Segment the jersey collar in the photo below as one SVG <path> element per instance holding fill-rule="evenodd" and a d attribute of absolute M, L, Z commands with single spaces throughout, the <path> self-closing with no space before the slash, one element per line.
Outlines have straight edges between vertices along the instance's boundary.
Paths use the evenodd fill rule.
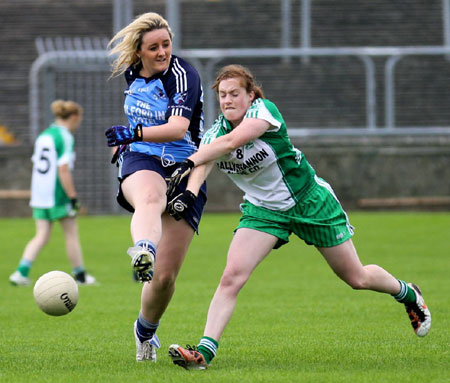
<path fill-rule="evenodd" d="M 145 77 L 140 75 L 139 73 L 142 68 L 142 64 L 141 61 L 135 64 L 130 65 L 125 72 L 125 77 L 128 83 L 130 83 L 136 79 L 138 78 L 143 79 L 144 79 L 146 83 L 150 82 L 151 81 L 162 77 L 166 75 L 169 71 L 173 65 L 173 61 L 176 56 L 172 55 L 171 54 L 169 66 L 168 67 L 165 71 L 156 73 L 150 77 Z"/>

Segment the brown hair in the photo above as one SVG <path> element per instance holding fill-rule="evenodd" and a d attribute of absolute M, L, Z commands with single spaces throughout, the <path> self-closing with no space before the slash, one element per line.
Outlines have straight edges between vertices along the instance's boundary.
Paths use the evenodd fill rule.
<path fill-rule="evenodd" d="M 77 103 L 73 101 L 67 100 L 63 100 L 59 99 L 52 102 L 51 109 L 55 117 L 65 120 L 74 114 L 79 115 L 83 113 L 83 108 Z"/>
<path fill-rule="evenodd" d="M 241 78 L 241 85 L 246 89 L 247 93 L 254 92 L 255 94 L 255 99 L 261 98 L 265 98 L 263 91 L 261 86 L 257 84 L 252 74 L 249 69 L 241 65 L 236 64 L 232 64 L 221 68 L 212 87 L 218 94 L 219 83 L 223 80 L 233 78 Z"/>
<path fill-rule="evenodd" d="M 163 17 L 156 13 L 149 12 L 136 17 L 135 20 L 121 30 L 112 38 L 108 44 L 108 47 L 112 47 L 115 42 L 122 40 L 112 48 L 109 55 L 118 54 L 112 65 L 112 77 L 122 74 L 130 65 L 138 63 L 140 59 L 137 54 L 137 52 L 141 47 L 143 35 L 147 32 L 159 29 L 165 29 L 168 31 L 171 41 L 173 38 L 173 34 L 168 23 Z"/>

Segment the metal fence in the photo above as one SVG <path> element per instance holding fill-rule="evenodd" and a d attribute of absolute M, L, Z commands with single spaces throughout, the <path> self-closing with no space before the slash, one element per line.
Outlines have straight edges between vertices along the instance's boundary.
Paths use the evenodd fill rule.
<path fill-rule="evenodd" d="M 44 112 L 55 98 L 73 99 L 83 105 L 85 112 L 84 128 L 77 133 L 77 166 L 75 174 L 75 180 L 81 191 L 80 196 L 92 213 L 118 212 L 118 207 L 114 200 L 114 196 L 117 185 L 115 178 L 116 169 L 109 163 L 110 153 L 105 144 L 104 129 L 114 124 L 126 123 L 123 111 L 123 95 L 124 83 L 122 78 L 108 79 L 110 63 L 106 50 L 68 50 L 46 52 L 35 61 L 30 72 L 30 110 L 32 135 L 36 136 L 40 130 L 51 122 L 51 116 Z M 416 48 L 314 48 L 306 49 L 282 48 L 278 50 L 269 49 L 181 50 L 178 54 L 191 60 L 201 73 L 204 81 L 206 126 L 210 125 L 216 114 L 217 107 L 215 97 L 210 88 L 216 70 L 224 60 L 235 60 L 256 59 L 260 62 L 269 59 L 284 57 L 325 57 L 334 58 L 342 56 L 356 58 L 361 61 L 361 72 L 364 79 L 365 88 L 358 97 L 365 100 L 365 124 L 359 127 L 337 126 L 330 128 L 322 127 L 304 128 L 296 126 L 287 121 L 291 136 L 318 135 L 373 135 L 396 134 L 450 134 L 450 126 L 395 127 L 395 68 L 400 59 L 407 60 L 409 56 L 426 55 L 432 56 L 450 54 L 450 49 L 442 47 L 418 47 Z M 379 56 L 387 57 L 385 68 L 385 108 L 384 125 L 377 126 L 377 99 L 373 58 Z"/>
<path fill-rule="evenodd" d="M 396 128 L 395 69 L 399 61 L 414 56 L 441 56 L 450 55 L 450 47 L 437 47 L 407 47 L 309 48 L 253 49 L 216 49 L 180 50 L 177 54 L 190 60 L 197 67 L 203 79 L 205 94 L 205 118 L 206 126 L 211 126 L 217 111 L 216 100 L 211 88 L 217 68 L 226 60 L 253 59 L 261 63 L 264 59 L 326 57 L 353 57 L 362 61 L 361 71 L 365 78 L 365 91 L 357 97 L 365 99 L 365 124 L 357 129 L 346 126 L 337 126 L 333 128 L 313 127 L 304 128 L 289 124 L 292 134 L 297 135 L 350 134 L 354 135 L 367 134 L 422 134 L 426 128 L 426 134 L 450 134 L 450 120 L 448 126 L 404 126 L 400 129 Z M 107 88 L 110 62 L 107 50 L 56 50 L 44 53 L 34 62 L 30 72 L 30 123 L 33 139 L 38 134 L 40 122 L 46 125 L 49 121 L 49 116 L 41 116 L 42 106 L 40 102 L 47 106 L 54 99 L 59 88 L 54 77 L 56 73 L 75 72 L 100 74 L 100 81 L 91 79 L 98 93 L 104 93 Z M 375 57 L 386 57 L 384 71 L 384 123 L 378 124 L 377 109 L 376 74 L 374 61 Z M 86 97 L 91 97 L 90 88 L 81 81 L 76 85 L 76 90 L 86 93 Z"/>
<path fill-rule="evenodd" d="M 288 125 L 291 136 L 337 135 L 450 134 L 450 115 L 447 108 L 431 109 L 423 119 L 416 118 L 422 111 L 410 112 L 416 105 L 406 106 L 398 100 L 405 98 L 405 83 L 419 103 L 425 100 L 435 88 L 442 93 L 441 84 L 448 83 L 449 72 L 437 73 L 431 63 L 450 57 L 450 0 L 442 0 L 444 45 L 439 46 L 395 47 L 312 47 L 310 12 L 315 3 L 310 0 L 300 0 L 300 47 L 293 47 L 291 18 L 292 0 L 281 0 L 280 4 L 281 36 L 279 48 L 201 49 L 182 49 L 180 40 L 174 40 L 174 53 L 191 61 L 201 74 L 205 95 L 205 127 L 210 126 L 217 113 L 217 102 L 211 88 L 217 69 L 221 66 L 233 62 L 239 62 L 250 67 L 258 80 L 262 82 L 267 96 L 279 105 Z M 110 59 L 106 50 L 106 40 L 83 38 L 64 39 L 56 38 L 36 40 L 39 56 L 32 65 L 29 75 L 29 110 L 32 139 L 52 121 L 48 105 L 56 98 L 72 99 L 82 104 L 85 110 L 84 125 L 77 134 L 77 166 L 75 175 L 81 198 L 92 213 L 106 213 L 119 211 L 114 199 L 117 184 L 114 177 L 116 170 L 109 162 L 111 153 L 105 144 L 104 129 L 114 124 L 126 123 L 123 111 L 123 92 L 125 85 L 123 78 L 110 79 Z M 127 23 L 132 15 L 133 0 L 114 0 L 114 32 Z M 178 0 L 167 0 L 166 15 L 177 37 L 180 27 L 180 5 Z M 426 85 L 426 91 L 415 86 L 414 78 L 417 74 L 407 74 L 411 70 L 419 70 L 419 76 L 432 78 Z M 424 65 L 418 65 L 419 60 L 424 60 Z M 403 92 L 398 98 L 399 88 Z"/>

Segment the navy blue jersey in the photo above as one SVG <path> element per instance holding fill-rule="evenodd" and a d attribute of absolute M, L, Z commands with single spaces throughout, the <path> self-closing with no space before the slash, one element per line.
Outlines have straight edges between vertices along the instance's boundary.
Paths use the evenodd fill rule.
<path fill-rule="evenodd" d="M 182 116 L 190 120 L 190 125 L 183 139 L 166 143 L 138 142 L 130 144 L 130 150 L 157 156 L 163 158 L 170 163 L 182 161 L 196 151 L 198 147 L 203 134 L 203 92 L 199 75 L 195 68 L 186 61 L 172 54 L 168 69 L 149 78 L 141 77 L 139 73 L 141 66 L 131 66 L 126 70 L 125 75 L 128 87 L 125 91 L 125 96 L 124 110 L 130 125 L 133 129 L 139 123 L 144 127 L 166 124 L 170 116 Z"/>

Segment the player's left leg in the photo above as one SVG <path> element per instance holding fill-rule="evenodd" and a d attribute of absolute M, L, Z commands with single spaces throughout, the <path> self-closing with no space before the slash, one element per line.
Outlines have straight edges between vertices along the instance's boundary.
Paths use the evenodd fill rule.
<path fill-rule="evenodd" d="M 398 280 L 391 275 L 387 271 L 376 265 L 367 265 L 363 266 L 358 256 L 351 238 L 343 243 L 335 246 L 318 248 L 318 249 L 332 269 L 340 278 L 354 289 L 365 289 L 388 293 L 394 295 L 400 291 L 400 286 Z"/>
<path fill-rule="evenodd" d="M 335 273 L 344 281 L 354 289 L 364 289 L 391 294 L 396 300 L 405 305 L 413 327 L 416 334 L 420 336 L 425 336 L 428 332 L 431 325 L 431 316 L 418 288 L 413 285 L 408 285 L 403 281 L 397 279 L 378 265 L 362 265 L 360 261 L 355 248 L 350 239 L 339 245 L 330 247 L 323 247 L 318 249 Z"/>
<path fill-rule="evenodd" d="M 71 264 L 74 277 L 78 284 L 91 285 L 96 283 L 96 279 L 91 275 L 86 272 L 84 265 L 81 245 L 79 237 L 78 226 L 76 217 L 66 217 L 59 220 L 64 233 L 67 254 Z"/>
<path fill-rule="evenodd" d="M 162 217 L 162 236 L 158 246 L 153 278 L 150 283 L 145 283 L 142 290 L 141 301 L 141 310 L 138 318 L 136 322 L 136 344 L 137 348 L 136 357 L 139 361 L 147 360 L 152 361 L 156 361 L 156 348 L 159 348 L 159 341 L 155 344 L 153 344 L 157 338 L 155 333 L 158 327 L 160 319 L 167 307 L 173 295 L 175 288 L 175 282 L 194 234 L 194 229 L 184 220 L 177 221 L 171 217 L 165 212 Z M 145 347 L 152 348 L 151 352 L 146 355 L 143 351 Z"/>

